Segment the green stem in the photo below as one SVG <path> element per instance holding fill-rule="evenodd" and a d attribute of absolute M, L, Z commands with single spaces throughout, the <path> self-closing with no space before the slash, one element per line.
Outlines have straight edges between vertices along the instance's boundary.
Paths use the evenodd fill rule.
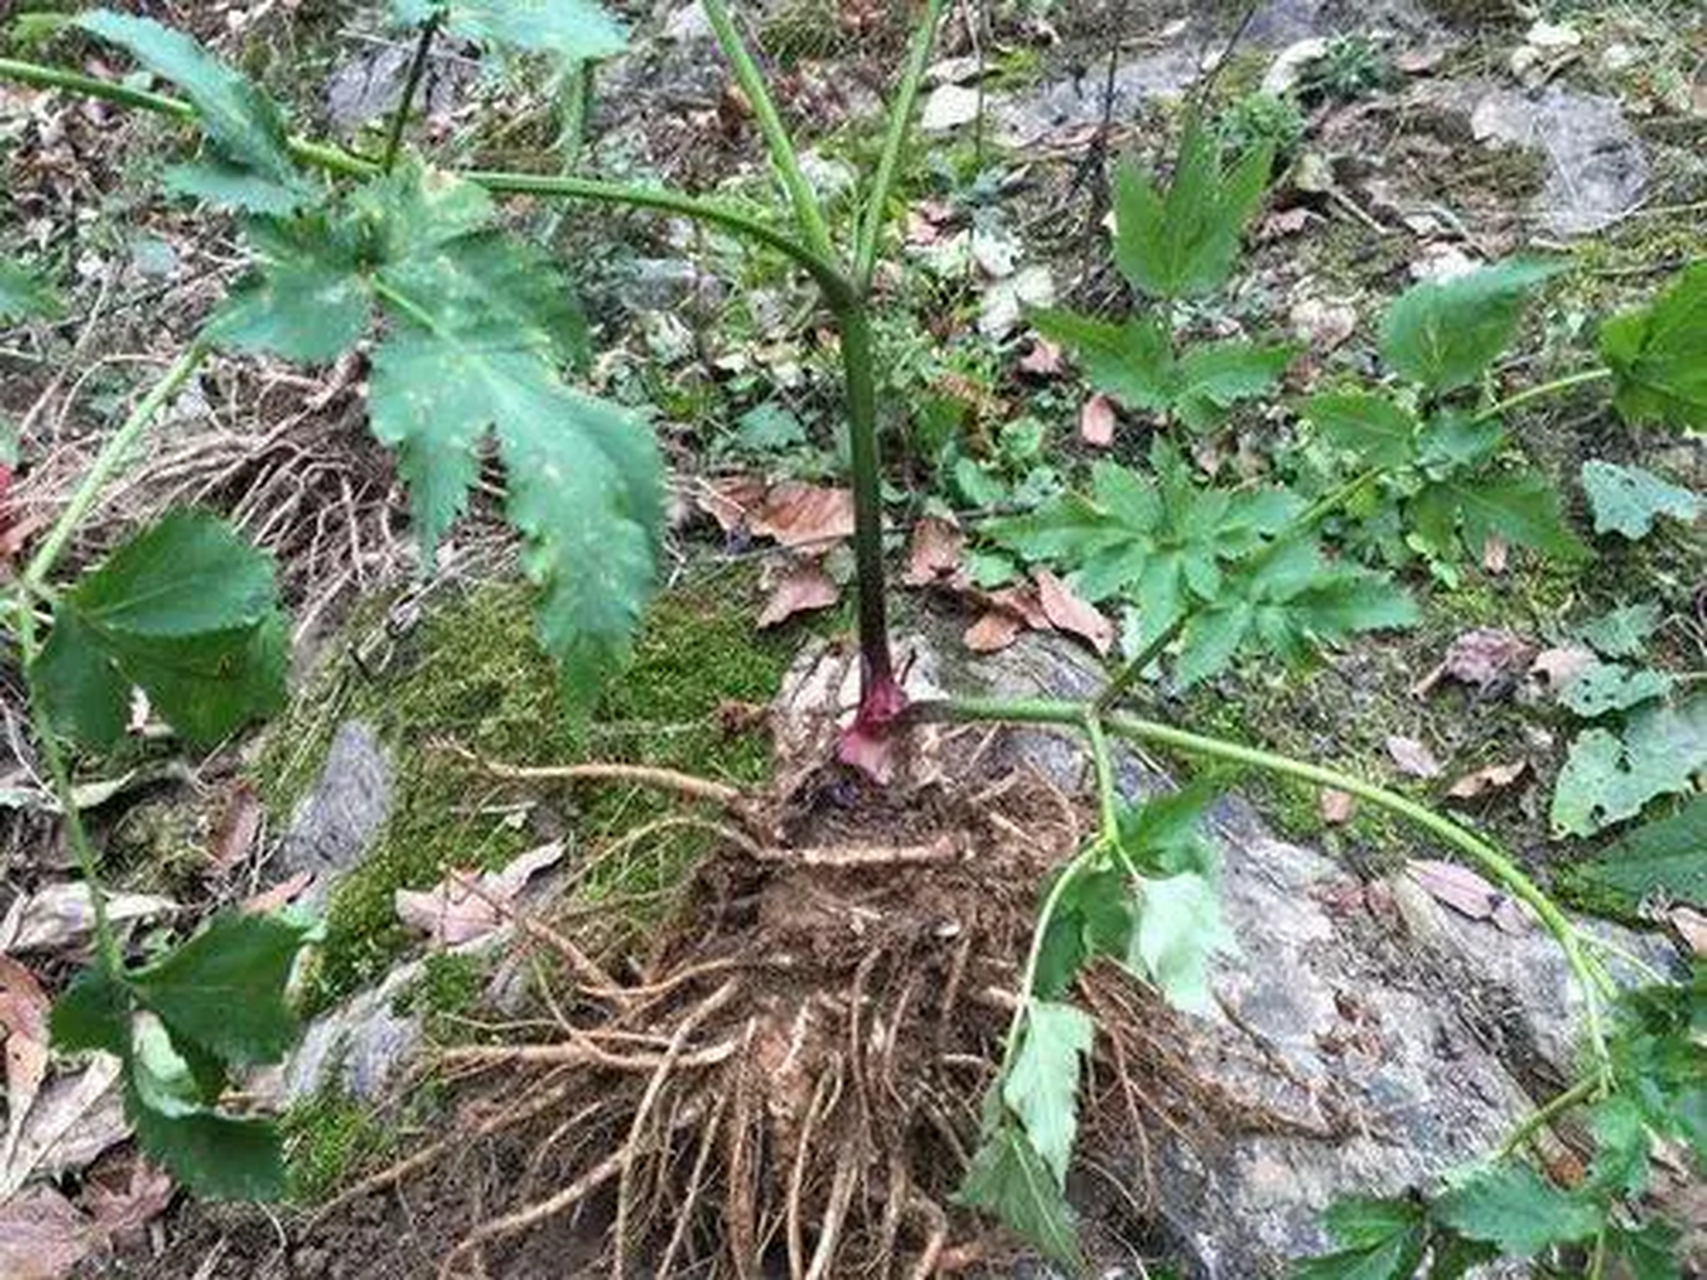
<path fill-rule="evenodd" d="M 421 27 L 400 99 L 393 114 L 380 167 L 385 174 L 392 172 L 401 149 L 404 132 L 416 93 L 424 77 L 432 45 L 444 11 L 436 8 Z"/>
<path fill-rule="evenodd" d="M 946 4 L 944 0 L 928 0 L 926 14 L 914 34 L 907 64 L 889 115 L 887 134 L 872 187 L 862 213 L 855 249 L 854 281 L 862 293 L 869 290 L 878 257 L 883 227 L 886 221 L 887 205 L 911 122 L 913 111 Z"/>
<path fill-rule="evenodd" d="M 1613 377 L 1613 370 L 1604 366 L 1597 366 L 1528 388 L 1480 411 L 1471 419 L 1471 423 L 1480 423 L 1500 416 L 1524 405 L 1578 386 L 1607 379 Z"/>
<path fill-rule="evenodd" d="M 156 415 L 209 354 L 209 349 L 198 340 L 185 350 L 164 375 L 136 405 L 117 431 L 107 440 L 68 501 L 57 521 L 25 570 L 22 581 L 32 593 L 43 585 L 72 536 L 95 504 L 105 486 L 128 461 L 136 442 Z"/>
<path fill-rule="evenodd" d="M 1067 889 L 1085 866 L 1101 854 L 1104 846 L 1100 840 L 1091 840 L 1065 864 L 1048 892 L 1039 910 L 1037 922 L 1033 930 L 1019 988 L 1020 1001 L 1013 1014 L 1005 1040 L 1003 1061 L 998 1078 L 1005 1077 L 1009 1071 L 1020 1042 L 1020 1031 L 1031 1003 L 1043 945 L 1051 922 Z"/>
<path fill-rule="evenodd" d="M 1562 1114 L 1591 1099 L 1601 1091 L 1604 1082 L 1598 1077 L 1590 1077 L 1579 1081 L 1569 1089 L 1557 1095 L 1528 1115 L 1508 1136 L 1502 1144 L 1495 1158 L 1503 1161 L 1519 1150 L 1530 1137 Z"/>
<path fill-rule="evenodd" d="M 1341 790 L 1403 817 L 1465 856 L 1473 865 L 1531 908 L 1559 944 L 1584 995 L 1588 1033 L 1603 1080 L 1610 1071 L 1601 1025 L 1600 1000 L 1614 993 L 1613 983 L 1601 965 L 1586 953 L 1576 928 L 1555 903 L 1504 853 L 1481 837 L 1410 799 L 1349 774 L 1282 755 L 1140 718 L 1123 716 L 1106 718 L 1105 727 L 1114 734 L 1195 755 L 1235 763 L 1315 785 Z M 922 719 L 982 720 L 1067 725 L 1083 724 L 1083 704 L 1049 700 L 955 700 L 915 709 Z"/>
<path fill-rule="evenodd" d="M 821 257 L 832 262 L 836 256 L 818 200 L 799 163 L 792 141 L 783 123 L 764 76 L 737 29 L 726 0 L 703 0 L 703 7 L 718 42 L 731 65 L 738 84 L 754 114 L 777 174 L 788 194 L 797 223 L 808 248 Z"/>
<path fill-rule="evenodd" d="M 875 361 L 868 315 L 864 305 L 858 302 L 836 310 L 841 329 L 855 520 L 854 545 L 859 610 L 858 625 L 866 691 L 876 682 L 892 679 L 893 671 L 888 636 L 884 579 L 880 444 L 878 438 Z"/>
<path fill-rule="evenodd" d="M 1119 826 L 1118 807 L 1118 795 L 1112 753 L 1101 718 L 1093 709 L 1083 713 L 1082 723 L 1090 744 L 1098 795 L 1100 820 L 1104 837 L 1110 841 L 1116 841 Z"/>

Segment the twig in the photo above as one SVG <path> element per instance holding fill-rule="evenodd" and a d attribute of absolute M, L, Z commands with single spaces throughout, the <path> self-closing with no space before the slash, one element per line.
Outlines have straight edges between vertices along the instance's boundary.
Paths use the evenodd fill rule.
<path fill-rule="evenodd" d="M 455 742 L 446 740 L 437 744 L 443 749 L 467 761 L 490 776 L 511 781 L 565 782 L 570 781 L 623 781 L 711 801 L 727 808 L 736 806 L 745 799 L 745 793 L 739 788 L 670 769 L 613 762 L 589 762 L 560 766 L 517 766 L 488 760 Z"/>

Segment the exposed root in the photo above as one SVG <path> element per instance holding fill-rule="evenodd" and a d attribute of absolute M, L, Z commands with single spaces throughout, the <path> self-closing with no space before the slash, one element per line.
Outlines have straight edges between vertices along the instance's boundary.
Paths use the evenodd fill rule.
<path fill-rule="evenodd" d="M 489 776 L 503 780 L 537 782 L 618 781 L 669 791 L 691 799 L 708 801 L 729 809 L 738 809 L 748 798 L 747 793 L 736 787 L 675 770 L 616 762 L 586 762 L 562 766 L 517 766 L 487 760 L 457 743 L 448 740 L 437 744 L 444 750 L 468 762 Z"/>

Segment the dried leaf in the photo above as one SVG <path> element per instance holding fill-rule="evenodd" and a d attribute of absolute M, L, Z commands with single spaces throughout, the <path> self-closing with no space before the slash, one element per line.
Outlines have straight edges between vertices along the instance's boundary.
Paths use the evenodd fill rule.
<path fill-rule="evenodd" d="M 1320 794 L 1319 809 L 1322 820 L 1329 825 L 1343 825 L 1351 820 L 1356 810 L 1356 798 L 1350 793 L 1332 788 L 1324 788 Z"/>
<path fill-rule="evenodd" d="M 910 586 L 927 586 L 953 576 L 959 571 L 967 537 L 952 520 L 935 516 L 924 516 L 913 529 L 908 564 L 902 576 L 903 583 Z"/>
<path fill-rule="evenodd" d="M 1509 684 L 1528 664 L 1536 653 L 1534 645 L 1511 631 L 1495 628 L 1477 628 L 1459 635 L 1450 645 L 1440 665 L 1413 686 L 1413 694 L 1424 696 L 1446 675 L 1486 693 L 1503 684 Z"/>
<path fill-rule="evenodd" d="M 68 1274 L 99 1245 L 99 1236 L 91 1223 L 66 1199 L 52 1188 L 36 1187 L 0 1206 L 0 1276 L 8 1280 L 59 1280 Z"/>
<path fill-rule="evenodd" d="M 552 842 L 518 856 L 499 873 L 454 873 L 428 891 L 396 890 L 393 902 L 399 919 L 429 934 L 436 943 L 449 946 L 466 942 L 492 932 L 512 907 L 532 877 L 561 860 L 565 849 L 561 842 Z M 480 892 L 469 887 L 471 882 Z"/>
<path fill-rule="evenodd" d="M 1676 906 L 1670 911 L 1667 918 L 1696 958 L 1707 958 L 1707 914 L 1688 906 Z"/>
<path fill-rule="evenodd" d="M 1035 574 L 1041 606 L 1050 624 L 1056 629 L 1082 638 L 1101 654 L 1107 654 L 1111 649 L 1115 632 L 1114 625 L 1096 609 L 1075 594 L 1055 575 L 1046 569 L 1038 569 Z"/>
<path fill-rule="evenodd" d="M 759 629 L 767 629 L 781 624 L 799 613 L 823 609 L 835 605 L 840 597 L 840 588 L 816 560 L 795 562 L 783 572 L 772 587 L 771 593 L 759 615 L 756 624 Z"/>
<path fill-rule="evenodd" d="M 1017 361 L 1017 368 L 1022 373 L 1040 377 L 1050 377 L 1060 374 L 1063 366 L 1063 348 L 1056 343 L 1040 336 L 1033 336 L 1031 348 Z"/>
<path fill-rule="evenodd" d="M 78 1171 L 130 1134 L 119 1089 L 114 1088 L 122 1067 L 117 1056 L 96 1052 L 82 1071 L 53 1078 L 40 1090 L 7 1161 L 0 1168 L 0 1202 L 38 1172 L 51 1177 L 69 1171 Z"/>
<path fill-rule="evenodd" d="M 5 1165 L 15 1147 L 25 1119 L 34 1102 L 46 1074 L 49 1055 L 48 1014 L 51 1002 L 33 974 L 16 960 L 0 954 L 0 1028 L 5 1034 L 7 1125 L 4 1147 L 0 1151 L 0 1168 Z"/>
<path fill-rule="evenodd" d="M 87 886 L 80 882 L 48 885 L 34 895 L 16 902 L 0 929 L 0 951 L 20 952 L 56 949 L 85 943 L 92 935 L 94 915 Z M 152 895 L 110 892 L 104 895 L 108 916 L 114 923 L 169 915 L 179 909 L 172 900 Z"/>
<path fill-rule="evenodd" d="M 254 786 L 245 780 L 239 780 L 232 787 L 225 806 L 215 824 L 210 838 L 209 859 L 210 869 L 217 873 L 227 872 L 240 863 L 253 847 L 260 830 L 263 812 L 259 796 Z"/>
<path fill-rule="evenodd" d="M 695 506 L 714 520 L 725 534 L 731 534 L 748 529 L 754 516 L 764 502 L 767 487 L 763 479 L 753 476 L 718 477 L 705 481 L 695 494 Z"/>
<path fill-rule="evenodd" d="M 1027 628 L 1035 630 L 1049 630 L 1053 625 L 1047 613 L 1042 606 L 1038 589 L 1027 584 L 1002 589 L 984 596 L 981 601 L 991 607 L 1008 611 L 1020 619 Z"/>
<path fill-rule="evenodd" d="M 1545 693 L 1556 694 L 1572 683 L 1579 675 L 1596 664 L 1597 660 L 1592 650 L 1581 646 L 1568 645 L 1552 647 L 1541 651 L 1534 659 L 1529 668 L 1529 676 L 1539 684 Z"/>
<path fill-rule="evenodd" d="M 1011 612 L 1000 609 L 992 609 L 985 613 L 966 630 L 962 641 L 972 652 L 985 653 L 996 652 L 1009 646 L 1025 628 L 1024 622 Z"/>
<path fill-rule="evenodd" d="M 1081 407 L 1079 431 L 1082 440 L 1093 447 L 1106 448 L 1113 445 L 1116 417 L 1113 401 L 1099 393 L 1088 398 Z"/>
<path fill-rule="evenodd" d="M 1288 319 L 1293 332 L 1307 341 L 1317 353 L 1327 353 L 1344 344 L 1356 330 L 1358 313 L 1350 304 L 1306 296 L 1292 307 Z"/>
<path fill-rule="evenodd" d="M 1406 873 L 1440 903 L 1472 919 L 1493 921 L 1503 932 L 1520 933 L 1528 927 L 1522 906 L 1474 871 L 1455 863 L 1435 860 L 1414 860 L 1407 864 Z"/>
<path fill-rule="evenodd" d="M 81 1198 L 99 1230 L 109 1238 L 137 1232 L 165 1212 L 175 1191 L 175 1185 L 169 1174 L 137 1156 L 129 1164 L 127 1184 L 123 1190 L 112 1189 L 99 1179 L 90 1179 Z"/>
<path fill-rule="evenodd" d="M 1428 779 L 1440 776 L 1443 770 L 1439 762 L 1427 746 L 1417 739 L 1401 735 L 1389 735 L 1385 740 L 1386 750 L 1398 768 L 1409 776 Z"/>
<path fill-rule="evenodd" d="M 1515 763 L 1490 765 L 1467 774 L 1454 781 L 1445 794 L 1456 799 L 1476 799 L 1488 793 L 1508 788 L 1525 774 L 1528 762 L 1519 761 Z"/>
<path fill-rule="evenodd" d="M 855 524 L 853 495 L 850 489 L 820 487 L 791 481 L 772 488 L 749 522 L 754 535 L 771 537 L 786 548 L 814 545 L 822 551 L 829 544 L 852 536 Z"/>
<path fill-rule="evenodd" d="M 312 870 L 303 870 L 272 886 L 244 900 L 240 905 L 240 910 L 249 914 L 263 914 L 281 909 L 297 899 L 314 883 L 316 876 Z"/>

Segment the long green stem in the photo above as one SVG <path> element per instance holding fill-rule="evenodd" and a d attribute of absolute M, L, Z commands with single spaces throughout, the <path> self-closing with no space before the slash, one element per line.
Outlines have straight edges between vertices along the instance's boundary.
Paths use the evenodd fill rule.
<path fill-rule="evenodd" d="M 866 691 L 876 682 L 889 680 L 893 673 L 888 637 L 884 583 L 880 444 L 878 439 L 875 358 L 868 315 L 863 304 L 857 302 L 836 311 L 842 330 L 842 346 L 855 517 L 854 545 L 859 608 L 858 624 Z"/>
<path fill-rule="evenodd" d="M 1531 402 L 1548 397 L 1578 386 L 1607 379 L 1613 377 L 1613 370 L 1604 366 L 1597 366 L 1525 389 L 1480 411 L 1470 420 L 1475 424 L 1495 418 Z"/>
<path fill-rule="evenodd" d="M 1599 1077 L 1590 1077 L 1579 1081 L 1569 1089 L 1555 1096 L 1529 1114 L 1507 1137 L 1499 1149 L 1496 1159 L 1504 1159 L 1517 1152 L 1531 1136 L 1559 1116 L 1593 1097 L 1601 1091 L 1604 1082 Z"/>
<path fill-rule="evenodd" d="M 438 30 L 443 11 L 435 8 L 421 27 L 402 93 L 393 114 L 380 167 L 383 172 L 391 173 L 400 152 L 407 121 L 418 89 L 425 75 L 432 44 Z"/>
<path fill-rule="evenodd" d="M 862 293 L 868 290 L 874 273 L 887 214 L 887 204 L 908 134 L 914 108 L 946 5 L 944 0 L 928 0 L 925 17 L 914 33 L 907 64 L 890 111 L 886 136 L 875 177 L 862 212 L 854 259 L 853 280 Z"/>
<path fill-rule="evenodd" d="M 1473 865 L 1531 908 L 1559 944 L 1584 995 L 1589 1038 L 1603 1073 L 1607 1070 L 1606 1048 L 1601 1028 L 1600 1001 L 1614 992 L 1613 984 L 1602 966 L 1587 955 L 1576 928 L 1560 908 L 1506 855 L 1485 839 L 1413 800 L 1349 774 L 1283 755 L 1132 716 L 1106 717 L 1105 727 L 1116 735 L 1200 756 L 1255 768 L 1300 781 L 1341 790 L 1407 819 L 1466 857 Z M 923 718 L 1077 725 L 1085 721 L 1083 704 L 1048 700 L 956 700 L 917 710 Z"/>
<path fill-rule="evenodd" d="M 57 521 L 25 570 L 23 582 L 32 592 L 42 586 L 74 533 L 92 509 L 106 485 L 129 460 L 137 441 L 161 409 L 189 378 L 210 352 L 198 341 L 185 350 L 163 376 L 135 406 L 118 430 L 107 440 L 68 501 Z"/>
<path fill-rule="evenodd" d="M 736 27 L 726 0 L 702 0 L 704 10 L 719 44 L 730 63 L 739 86 L 753 112 L 778 175 L 788 195 L 798 225 L 807 246 L 824 259 L 833 261 L 836 256 L 817 197 L 801 167 L 791 137 L 782 121 L 764 75 Z"/>

